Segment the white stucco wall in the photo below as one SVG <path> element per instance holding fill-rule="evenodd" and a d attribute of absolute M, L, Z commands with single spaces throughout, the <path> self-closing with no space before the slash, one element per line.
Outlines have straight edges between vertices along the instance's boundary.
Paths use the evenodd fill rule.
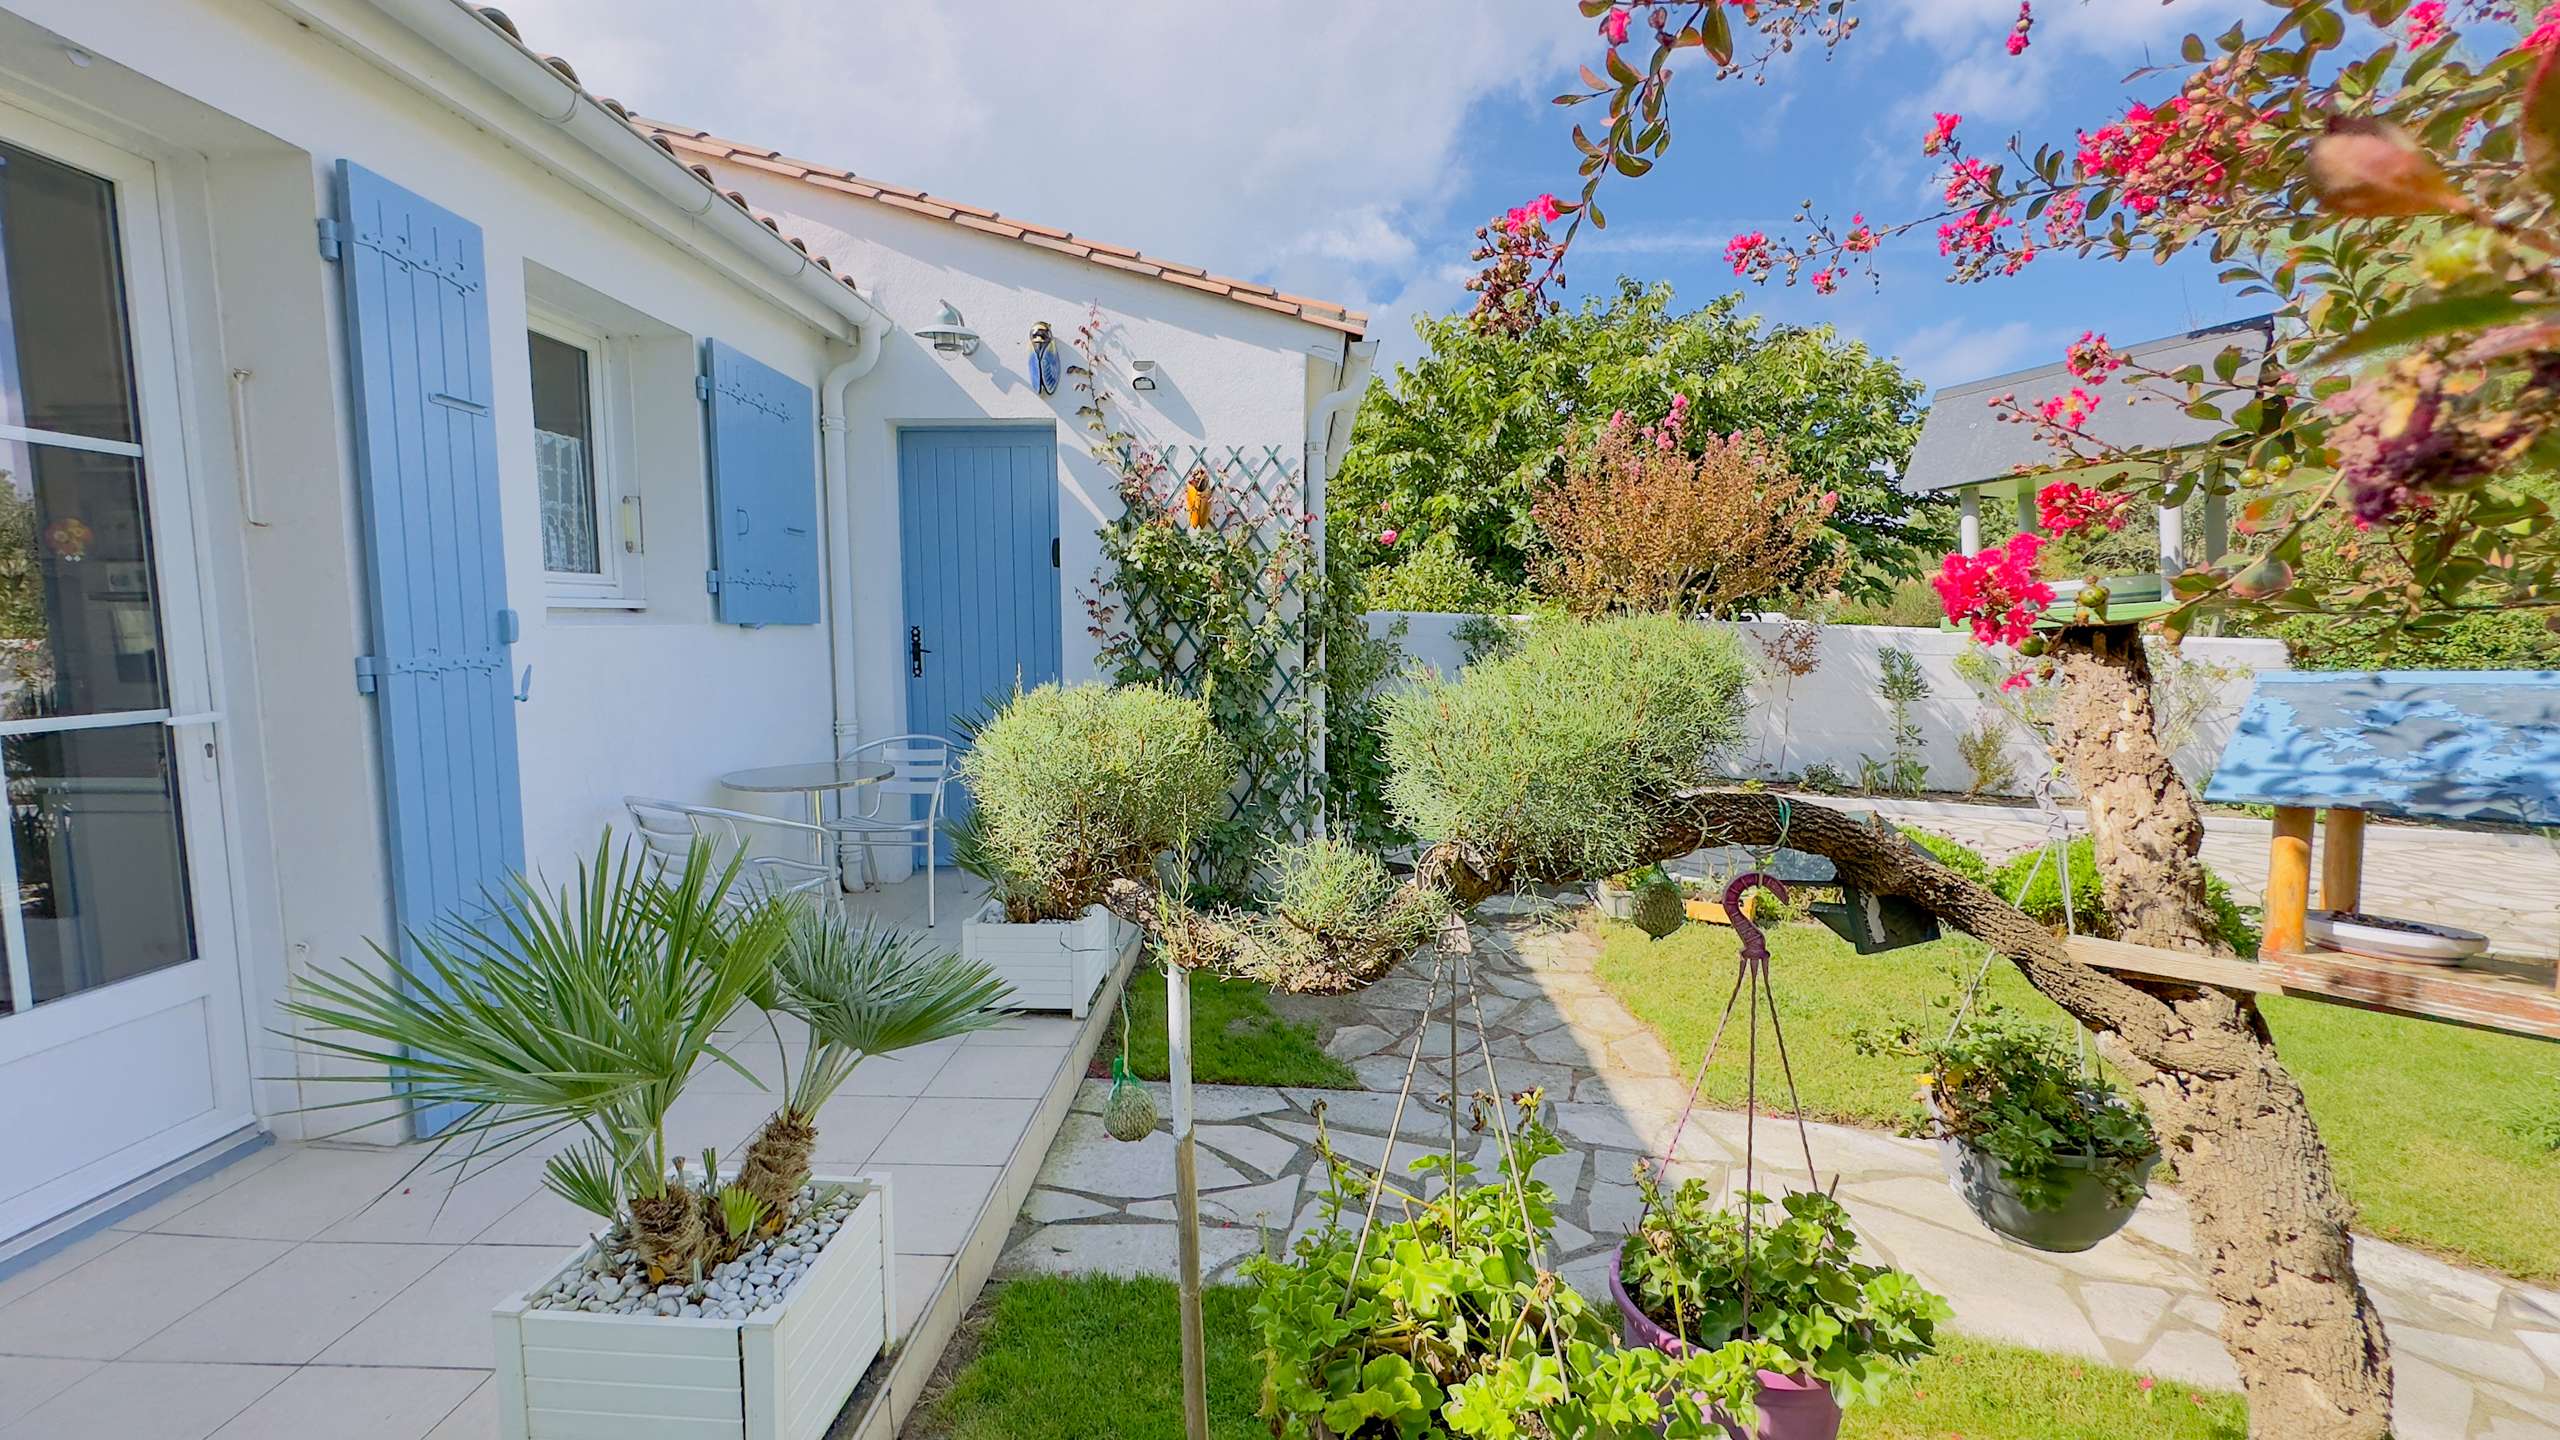
<path fill-rule="evenodd" d="M 898 324 L 874 372 L 853 386 L 848 396 L 849 493 L 844 502 L 854 616 L 853 657 L 861 735 L 875 737 L 906 731 L 906 676 L 898 517 L 897 434 L 902 428 L 946 424 L 1020 424 L 1054 429 L 1058 456 L 1062 665 L 1068 682 L 1093 678 L 1098 648 L 1087 612 L 1101 555 L 1096 530 L 1119 511 L 1113 476 L 1089 454 L 1092 438 L 1076 411 L 1085 400 L 1068 377 L 1054 395 L 1040 396 L 1023 373 L 1032 326 L 1046 320 L 1072 364 L 1071 335 L 1098 305 L 1106 344 L 1125 374 L 1131 359 L 1153 359 L 1160 388 L 1149 394 L 1118 388 L 1118 420 L 1154 446 L 1272 447 L 1301 464 L 1309 405 L 1336 384 L 1347 338 L 1338 331 L 910 213 L 743 165 L 714 163 L 713 172 L 846 273 Z M 973 356 L 939 353 L 913 337 L 948 301 L 984 339 Z M 903 859 L 883 852 L 886 874 L 903 874 Z M 1306 495 L 1305 508 L 1321 514 L 1321 492 Z"/>
<path fill-rule="evenodd" d="M 1917 628 L 1835 625 L 1822 627 L 1817 668 L 1800 678 L 1773 677 L 1763 644 L 1782 630 L 1775 622 L 1733 624 L 1761 677 L 1752 687 L 1743 773 L 1755 775 L 1799 774 L 1813 762 L 1829 763 L 1855 783 L 1863 756 L 1889 757 L 1893 724 L 1889 706 L 1877 692 L 1885 649 L 1912 653 L 1932 693 L 1911 707 L 1929 767 L 1928 788 L 1964 792 L 1975 778 L 1957 750 L 1957 738 L 1987 720 L 1997 726 L 2018 781 L 2007 793 L 2026 794 L 2051 768 L 2050 758 L 2020 727 L 2006 722 L 1955 666 L 1972 642 L 1957 632 Z M 2290 667 L 2282 641 L 2191 637 L 2159 669 L 2186 668 L 2168 684 L 2182 716 L 2176 762 L 2192 783 L 2209 775 L 2245 703 L 2256 671 Z M 1367 617 L 1371 633 L 1383 636 L 1402 623 L 1401 645 L 1411 666 L 1453 675 L 1466 661 L 1466 649 L 1456 632 L 1473 617 L 1440 613 L 1374 612 Z"/>
<path fill-rule="evenodd" d="M 196 508 L 196 554 L 213 623 L 237 935 L 202 941 L 243 957 L 245 1024 L 260 1077 L 312 1068 L 266 1033 L 292 966 L 359 955 L 389 924 L 371 702 L 353 690 L 351 658 L 369 648 L 335 273 L 315 250 L 313 219 L 330 211 L 335 161 L 349 157 L 481 225 L 486 243 L 493 388 L 510 603 L 523 618 L 515 665 L 532 669 L 531 699 L 517 707 L 527 857 L 557 874 L 589 850 L 627 792 L 717 803 L 721 771 L 830 754 L 831 699 L 824 625 L 747 630 L 715 623 L 701 577 L 709 565 L 700 409 L 690 386 L 698 340 L 715 336 L 811 385 L 845 350 L 814 303 L 749 279 L 754 262 L 728 251 L 729 272 L 596 198 L 638 190 L 365 6 L 328 0 L 298 6 L 309 25 L 259 0 L 15 0 L 0 29 L 0 90 L 161 164 L 189 439 L 183 459 Z M 588 294 L 605 303 L 591 320 L 632 336 L 641 364 L 630 455 L 647 506 L 646 607 L 625 613 L 550 609 L 544 595 L 524 328 L 529 275 L 553 298 Z M 254 371 L 245 420 L 261 526 L 248 525 L 230 443 L 229 371 Z M 350 1096 L 281 1082 L 262 1085 L 259 1109 L 293 1135 L 293 1105 Z M 450 105 L 405 87 L 329 33 L 341 27 L 353 43 L 437 80 Z M 69 64 L 64 41 L 96 57 L 87 67 Z"/>

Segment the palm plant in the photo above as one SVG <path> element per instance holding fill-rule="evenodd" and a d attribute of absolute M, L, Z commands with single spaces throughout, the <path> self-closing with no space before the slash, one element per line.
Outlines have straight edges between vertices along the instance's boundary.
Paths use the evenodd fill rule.
<path fill-rule="evenodd" d="M 812 905 L 796 910 L 772 967 L 774 984 L 765 1006 L 802 1020 L 811 1034 L 808 1055 L 793 1074 L 787 1046 L 777 1045 L 783 1054 L 784 1101 L 745 1149 L 737 1185 L 761 1204 L 767 1226 L 780 1224 L 808 1176 L 819 1109 L 847 1082 L 861 1060 L 989 1028 L 1007 1017 L 997 1006 L 1009 989 L 986 965 L 930 948 L 916 935 L 855 925 L 839 909 Z"/>
<path fill-rule="evenodd" d="M 429 1157 L 465 1143 L 457 1168 L 496 1162 L 575 1131 L 576 1139 L 545 1161 L 545 1185 L 571 1202 L 625 1228 L 630 1243 L 660 1275 L 698 1275 L 724 1240 L 720 1200 L 686 1181 L 683 1157 L 666 1143 L 666 1116 L 705 1057 L 747 1072 L 715 1043 L 718 1026 L 743 1001 L 770 991 L 774 962 L 791 928 L 790 912 L 775 898 L 735 900 L 743 859 L 716 864 L 710 845 L 698 842 L 680 867 L 659 867 L 634 846 L 615 849 L 609 833 L 570 884 L 553 893 L 517 876 L 491 897 L 493 915 L 410 935 L 414 962 L 376 944 L 377 965 L 310 972 L 283 1008 L 318 1027 L 300 1042 L 331 1055 L 396 1068 L 412 1101 L 463 1106 L 462 1117 L 438 1136 Z"/>

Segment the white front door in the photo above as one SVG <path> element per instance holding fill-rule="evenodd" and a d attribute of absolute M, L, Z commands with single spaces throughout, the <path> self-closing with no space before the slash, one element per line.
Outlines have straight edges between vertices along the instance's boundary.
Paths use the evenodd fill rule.
<path fill-rule="evenodd" d="M 220 829 L 216 747 L 175 393 L 176 372 L 152 166 L 146 161 L 0 106 L 0 751 L 8 824 L 0 855 L 0 1242 L 225 1135 L 250 1119 L 244 1038 Z"/>

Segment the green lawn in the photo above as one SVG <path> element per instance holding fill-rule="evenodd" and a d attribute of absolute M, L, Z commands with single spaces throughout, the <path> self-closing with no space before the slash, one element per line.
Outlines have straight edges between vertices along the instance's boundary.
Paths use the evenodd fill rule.
<path fill-rule="evenodd" d="M 2560 1190 L 2560 1153 L 2551 1135 L 2560 1111 L 2560 1045 L 2301 1001 L 2274 999 L 2264 1005 L 2283 1057 L 2301 1079 L 2365 1231 L 2527 1279 L 2560 1278 L 2560 1214 L 2546 1200 Z M 1941 1015 L 1928 1002 L 1947 989 L 1946 967 L 1983 953 L 1973 942 L 1955 939 L 1862 958 L 1820 925 L 1799 923 L 1773 932 L 1773 977 L 1794 1071 L 1809 1116 L 1887 1126 L 1907 1112 L 1916 1087 L 1907 1061 L 1856 1055 L 1848 1039 L 1859 1026 Z M 1730 929 L 1694 923 L 1657 944 L 1625 924 L 1603 923 L 1599 977 L 1636 1016 L 1654 1026 L 1685 1067 L 1696 1065 L 1730 988 L 1737 947 Z M 2062 1014 L 2005 964 L 1994 966 L 1986 993 L 2061 1022 Z M 1730 1040 L 1707 1081 L 1706 1093 L 1724 1104 L 1739 1103 L 1743 1064 Z"/>
<path fill-rule="evenodd" d="M 1180 1440 L 1179 1343 L 1172 1285 L 1158 1280 L 1035 1277 L 1011 1281 L 981 1306 L 974 1349 L 941 1394 L 929 1400 L 905 1433 L 928 1440 Z M 1957 1339 L 1914 1372 L 1910 1385 L 1882 1408 L 1849 1410 L 1843 1440 L 2197 1440 L 2241 1440 L 2246 1428 L 2240 1397 L 2163 1383 L 2146 1392 L 2133 1374 L 2034 1352 Z M 1269 1429 L 1254 1417 L 1262 1372 L 1249 1319 L 1250 1291 L 1216 1286 L 1204 1296 L 1211 1431 L 1220 1440 L 1267 1440 Z"/>
<path fill-rule="evenodd" d="M 1319 1048 L 1314 1026 L 1281 1018 L 1270 1007 L 1268 989 L 1254 982 L 1202 972 L 1192 975 L 1193 1077 L 1197 1082 L 1342 1089 L 1358 1088 L 1358 1080 L 1348 1067 Z M 1166 983 L 1161 968 L 1148 964 L 1134 973 L 1129 982 L 1130 1064 L 1137 1076 L 1154 1081 L 1168 1078 L 1165 1027 Z"/>

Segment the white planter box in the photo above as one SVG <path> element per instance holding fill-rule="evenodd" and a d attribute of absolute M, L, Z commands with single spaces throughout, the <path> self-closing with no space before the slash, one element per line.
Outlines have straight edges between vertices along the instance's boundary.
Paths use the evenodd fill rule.
<path fill-rule="evenodd" d="M 495 1310 L 499 1433 L 503 1440 L 820 1440 L 895 1329 L 887 1188 L 883 1180 L 819 1177 L 820 1185 L 848 1185 L 866 1193 L 785 1300 L 742 1321 L 649 1317 L 531 1308 L 521 1296 Z M 527 1293 L 584 1264 L 595 1247 L 589 1244 Z"/>
<path fill-rule="evenodd" d="M 963 923 L 962 952 L 967 960 L 985 964 L 1013 989 L 1005 1005 L 1025 1011 L 1063 1011 L 1082 1019 L 1101 984 L 1140 943 L 1143 931 L 1096 904 L 1073 922 L 1006 923 L 1001 905 L 990 901 L 978 916 Z"/>

